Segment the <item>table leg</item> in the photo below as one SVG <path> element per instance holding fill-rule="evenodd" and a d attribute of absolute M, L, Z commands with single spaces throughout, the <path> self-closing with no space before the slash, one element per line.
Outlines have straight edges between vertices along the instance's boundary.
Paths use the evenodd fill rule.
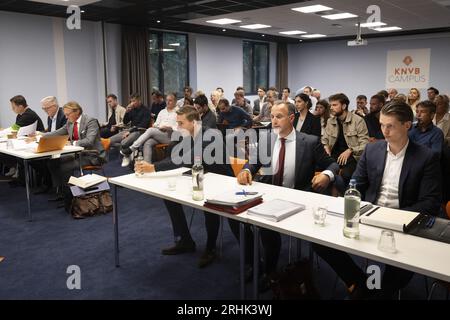
<path fill-rule="evenodd" d="M 118 189 L 116 185 L 114 185 L 113 192 L 113 223 L 114 231 L 115 259 L 115 263 L 116 267 L 120 267 L 119 256 L 119 244 L 118 223 L 118 209 L 117 202 L 118 194 L 117 196 Z"/>
<path fill-rule="evenodd" d="M 240 246 L 239 244 L 240 252 L 240 282 L 241 300 L 245 300 L 246 296 L 245 287 L 245 226 L 243 222 L 239 223 L 239 228 L 240 226 L 239 232 Z"/>
<path fill-rule="evenodd" d="M 26 160 L 24 160 L 25 181 L 26 191 L 27 200 L 28 210 L 28 215 L 30 223 L 33 220 L 31 208 L 30 199 L 30 188 L 29 168 L 28 161 Z"/>

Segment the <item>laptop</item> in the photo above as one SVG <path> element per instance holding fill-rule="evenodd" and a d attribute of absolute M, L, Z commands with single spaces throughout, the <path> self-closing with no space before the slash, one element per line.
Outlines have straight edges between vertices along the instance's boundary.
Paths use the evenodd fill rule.
<path fill-rule="evenodd" d="M 39 141 L 37 148 L 33 151 L 36 153 L 40 153 L 58 150 L 62 150 L 66 144 L 68 140 L 69 136 L 67 135 L 58 135 L 56 136 L 42 136 Z"/>

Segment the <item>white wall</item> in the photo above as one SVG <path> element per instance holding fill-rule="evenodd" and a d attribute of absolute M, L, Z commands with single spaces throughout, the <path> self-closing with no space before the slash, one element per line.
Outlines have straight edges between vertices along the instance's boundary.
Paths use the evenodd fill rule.
<path fill-rule="evenodd" d="M 208 97 L 211 91 L 218 87 L 224 88 L 226 98 L 231 101 L 236 87 L 243 85 L 243 48 L 242 41 L 245 39 L 218 36 L 194 34 L 189 34 L 190 58 L 190 83 L 193 88 L 203 90 Z M 276 74 L 276 43 L 270 43 L 270 85 L 275 84 Z M 245 96 L 253 100 L 256 96 Z"/>
<path fill-rule="evenodd" d="M 7 127 L 14 123 L 16 115 L 11 111 L 9 100 L 14 95 L 21 94 L 25 96 L 30 107 L 34 110 L 45 120 L 47 115 L 41 110 L 39 101 L 45 96 L 52 95 L 57 96 L 61 105 L 70 100 L 75 100 L 79 102 L 86 113 L 101 120 L 105 119 L 105 94 L 102 33 L 101 24 L 97 22 L 82 21 L 80 30 L 68 30 L 65 25 L 65 19 L 0 11 L 0 102 L 3 107 L 0 110 L 0 127 Z M 120 85 L 120 27 L 106 24 L 108 59 L 108 80 L 110 92 L 119 92 Z"/>
<path fill-rule="evenodd" d="M 369 97 L 380 90 L 385 89 L 386 65 L 387 50 L 431 48 L 430 69 L 430 86 L 436 87 L 443 93 L 450 93 L 450 61 L 448 57 L 450 50 L 450 33 L 441 34 L 408 36 L 387 38 L 369 39 L 369 45 L 360 47 L 347 47 L 346 40 L 321 42 L 306 44 L 293 44 L 288 46 L 289 60 L 289 84 L 293 92 L 303 86 L 308 85 L 319 88 L 323 98 L 338 92 L 344 92 L 349 96 L 352 110 L 355 106 L 355 99 L 358 94 L 364 94 Z M 422 97 L 426 97 L 426 90 L 422 88 L 421 93 Z M 406 89 L 398 91 L 406 94 Z"/>

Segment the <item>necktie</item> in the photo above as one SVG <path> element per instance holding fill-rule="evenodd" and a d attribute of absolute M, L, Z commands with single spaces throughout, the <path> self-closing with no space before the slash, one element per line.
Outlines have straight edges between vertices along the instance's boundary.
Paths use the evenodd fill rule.
<path fill-rule="evenodd" d="M 278 162 L 278 169 L 273 178 L 273 184 L 275 185 L 282 186 L 283 180 L 284 171 L 285 155 L 285 143 L 286 139 L 284 138 L 280 138 L 281 145 L 279 153 Z"/>
<path fill-rule="evenodd" d="M 73 139 L 74 141 L 78 141 L 79 139 L 78 131 L 78 127 L 77 122 L 74 123 L 73 132 Z"/>

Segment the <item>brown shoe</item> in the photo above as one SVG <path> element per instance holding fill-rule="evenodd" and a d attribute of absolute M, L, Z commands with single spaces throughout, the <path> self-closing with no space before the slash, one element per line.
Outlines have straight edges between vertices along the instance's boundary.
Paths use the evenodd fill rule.
<path fill-rule="evenodd" d="M 196 245 L 194 241 L 188 241 L 190 242 L 180 240 L 180 241 L 175 242 L 175 245 L 171 247 L 160 250 L 163 255 L 175 255 L 192 252 L 195 252 L 196 248 Z"/>

